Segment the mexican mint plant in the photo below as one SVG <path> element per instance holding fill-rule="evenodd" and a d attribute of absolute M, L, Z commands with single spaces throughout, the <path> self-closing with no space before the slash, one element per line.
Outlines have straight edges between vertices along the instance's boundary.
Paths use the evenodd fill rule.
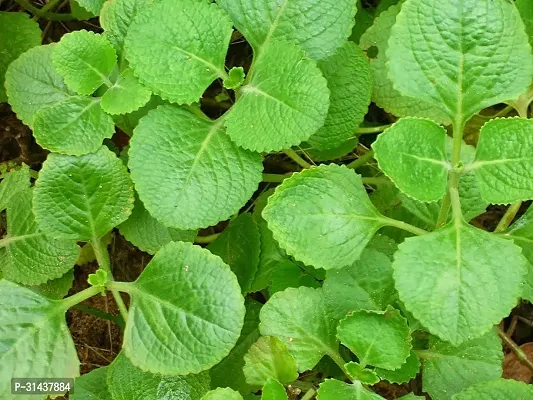
<path fill-rule="evenodd" d="M 71 399 L 288 400 L 380 400 L 379 385 L 407 384 L 404 399 L 420 399 L 423 391 L 434 400 L 531 399 L 532 386 L 502 378 L 502 340 L 517 347 L 499 325 L 521 299 L 533 302 L 533 207 L 512 223 L 533 196 L 533 120 L 527 118 L 533 97 L 532 3 L 501 0 L 384 0 L 370 12 L 355 0 L 153 0 L 75 1 L 71 15 L 98 15 L 103 34 L 80 29 L 63 35 L 58 42 L 40 46 L 40 27 L 24 13 L 0 12 L 0 81 L 0 97 L 32 131 L 38 145 L 50 152 L 41 167 L 8 163 L 0 168 L 0 229 L 5 233 L 0 243 L 0 398 L 35 398 L 33 394 L 12 392 L 11 378 L 75 378 Z M 112 318 L 124 330 L 121 351 L 111 364 L 81 376 L 78 355 L 64 315 L 70 307 L 110 291 L 121 314 Z M 107 247 L 111 236 L 120 234 L 151 259 L 134 282 L 118 281 Z M 73 266 L 92 257 L 99 266 L 82 291 L 72 292 Z M 511 205 L 492 233 L 471 222 L 492 205 Z M 382 127 L 363 124 L 371 101 L 393 122 Z M 232 45 L 243 37 L 254 53 L 250 60 L 232 57 Z M 208 98 L 217 104 L 232 103 L 217 119 L 207 116 L 202 100 Z M 347 164 L 362 135 L 371 133 L 366 152 Z M 117 126 L 128 135 L 128 146 L 111 141 Z M 280 154 L 285 154 L 298 165 L 286 162 Z"/>

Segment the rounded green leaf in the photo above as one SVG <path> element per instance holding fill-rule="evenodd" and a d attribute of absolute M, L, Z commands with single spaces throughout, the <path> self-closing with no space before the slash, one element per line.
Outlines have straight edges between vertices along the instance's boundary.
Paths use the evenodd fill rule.
<path fill-rule="evenodd" d="M 288 398 L 287 393 L 284 386 L 279 382 L 273 378 L 269 378 L 264 386 L 263 385 L 262 391 L 261 400 L 287 400 Z"/>
<path fill-rule="evenodd" d="M 116 53 L 112 45 L 104 38 L 100 35 L 85 30 L 81 30 L 65 34 L 54 50 L 52 56 L 53 65 L 57 71 L 64 79 L 67 86 L 78 94 L 87 95 L 91 95 L 104 83 L 109 84 L 109 76 L 115 67 L 117 59 Z"/>
<path fill-rule="evenodd" d="M 515 305 L 521 292 L 522 281 L 525 275 L 527 262 L 521 253 L 521 249 L 511 242 L 459 221 L 427 235 L 410 238 L 400 245 L 393 264 L 395 284 L 401 300 L 418 321 L 432 333 L 444 340 L 456 345 L 486 332 L 508 314 Z M 486 305 L 487 293 L 491 294 L 491 308 Z"/>
<path fill-rule="evenodd" d="M 106 0 L 74 0 L 78 5 L 95 16 L 99 15 L 100 11 Z"/>
<path fill-rule="evenodd" d="M 125 69 L 120 75 L 115 83 L 106 91 L 101 100 L 102 109 L 109 114 L 126 114 L 137 110 L 147 104 L 151 97 L 151 92 L 147 88 L 140 84 L 137 78 L 133 75 L 133 71 L 129 69 Z"/>
<path fill-rule="evenodd" d="M 32 48 L 41 44 L 41 32 L 38 23 L 29 18 L 29 14 L 16 12 L 0 12 L 0 103 L 8 101 L 4 86 L 5 73 L 10 63 L 17 59 L 20 55 Z"/>
<path fill-rule="evenodd" d="M 405 95 L 420 99 L 440 109 L 459 125 L 457 130 L 473 115 L 484 108 L 520 96 L 531 83 L 533 72 L 533 55 L 519 14 L 512 1 L 478 0 L 409 0 L 404 3 L 392 31 L 387 51 L 389 74 L 395 88 Z"/>
<path fill-rule="evenodd" d="M 113 400 L 107 386 L 107 377 L 108 367 L 100 367 L 75 379 L 75 390 L 69 394 L 69 400 Z"/>
<path fill-rule="evenodd" d="M 260 314 L 260 333 L 265 336 L 276 336 L 286 344 L 289 352 L 297 362 L 299 371 L 311 370 L 325 354 L 336 356 L 338 349 L 338 345 L 335 333 L 337 322 L 330 314 L 326 305 L 322 289 L 315 289 L 304 287 L 298 288 L 289 288 L 282 292 L 275 293 L 263 307 Z"/>
<path fill-rule="evenodd" d="M 73 341 L 65 320 L 65 310 L 60 302 L 48 299 L 26 288 L 3 279 L 0 282 L 0 318 L 1 322 L 0 327 L 0 397 L 4 399 L 11 399 L 11 378 L 29 377 L 36 378 L 73 378 L 79 375 L 79 362 Z"/>
<path fill-rule="evenodd" d="M 412 118 L 403 118 L 379 135 L 377 140 L 372 144 L 379 167 L 396 185 L 401 190 L 412 198 L 425 202 L 430 202 L 442 199 L 446 193 L 448 173 L 450 167 L 446 157 L 446 132 L 444 128 L 429 120 Z"/>
<path fill-rule="evenodd" d="M 77 96 L 68 98 L 61 102 L 50 107 L 43 108 L 35 114 L 33 125 L 33 132 L 38 144 L 44 148 L 57 153 L 73 155 L 81 155 L 96 152 L 101 146 L 103 140 L 112 136 L 115 130 L 112 118 L 103 111 L 99 99 L 85 96 Z"/>
<path fill-rule="evenodd" d="M 144 117 L 135 130 L 129 153 L 129 167 L 139 195 L 147 210 L 164 225 L 181 229 L 192 229 L 208 227 L 228 218 L 237 212 L 253 194 L 262 178 L 262 167 L 261 156 L 237 147 L 223 131 L 222 120 L 214 121 L 202 119 L 184 110 L 169 106 L 161 106 Z"/>
<path fill-rule="evenodd" d="M 241 96 L 225 118 L 228 135 L 240 146 L 246 149 L 261 152 L 276 151 L 296 145 L 307 139 L 324 125 L 329 106 L 329 91 L 326 80 L 314 61 L 308 58 L 303 51 L 295 45 L 272 41 L 267 47 L 263 48 L 254 63 L 254 67 L 247 79 L 248 83 L 240 88 Z"/>
<path fill-rule="evenodd" d="M 354 23 L 354 18 L 356 11 L 356 0 L 301 0 L 265 1 L 258 3 L 253 0 L 218 0 L 217 3 L 229 13 L 233 20 L 237 29 L 243 34 L 256 51 L 266 46 L 273 40 L 286 40 L 300 45 L 311 58 L 318 59 L 326 58 L 334 53 L 336 49 L 342 45 L 349 36 Z"/>
<path fill-rule="evenodd" d="M 279 291 L 282 291 L 290 287 L 294 287 L 296 288 L 301 286 L 312 287 L 316 288 L 321 286 L 317 278 L 310 274 L 306 269 L 301 267 L 291 260 L 285 260 L 274 265 L 272 270 L 268 292 L 271 295 Z"/>
<path fill-rule="evenodd" d="M 452 400 L 477 400 L 481 399 L 486 400 L 507 400 L 511 399 L 516 400 L 528 400 L 533 398 L 533 386 L 529 385 L 525 383 L 510 379 L 498 379 L 490 382 L 477 384 L 453 396 Z"/>
<path fill-rule="evenodd" d="M 171 102 L 190 104 L 198 100 L 209 85 L 217 78 L 225 78 L 227 74 L 224 68 L 225 58 L 232 32 L 232 22 L 224 11 L 215 4 L 201 0 L 158 0 L 139 10 L 128 32 L 126 40 L 126 54 L 131 66 L 143 84 L 149 87 L 154 93 Z"/>
<path fill-rule="evenodd" d="M 49 45 L 36 47 L 31 49 L 19 57 L 18 59 L 11 63 L 6 73 L 6 79 L 5 86 L 10 105 L 18 118 L 31 128 L 33 125 L 34 114 L 42 108 L 56 104 L 66 99 L 74 94 L 64 83 L 63 79 L 56 71 L 52 63 L 52 54 L 57 46 L 57 44 L 51 44 Z"/>
<path fill-rule="evenodd" d="M 358 358 L 361 366 L 370 365 L 381 368 L 394 370 L 399 368 L 407 359 L 411 350 L 411 339 L 410 330 L 406 319 L 401 316 L 400 312 L 389 307 L 385 312 L 369 311 L 359 311 L 349 314 L 345 319 L 340 321 L 337 335 L 342 344 L 349 348 Z"/>
<path fill-rule="evenodd" d="M 519 12 L 524 23 L 526 29 L 526 33 L 528 34 L 530 42 L 533 44 L 533 7 L 531 7 L 530 0 L 516 0 L 515 4 Z"/>
<path fill-rule="evenodd" d="M 162 248 L 154 257 L 137 280 L 130 284 L 122 284 L 123 288 L 129 292 L 131 304 L 125 330 L 123 347 L 125 353 L 135 366 L 154 373 L 183 375 L 202 371 L 208 369 L 223 359 L 237 342 L 243 323 L 245 311 L 243 298 L 236 277 L 222 260 L 206 250 L 188 243 L 180 242 L 171 242 Z"/>
<path fill-rule="evenodd" d="M 332 164 L 312 168 L 299 173 L 284 181 L 270 198 L 263 214 L 274 237 L 288 254 L 308 265 L 325 269 L 340 268 L 353 263 L 359 258 L 363 249 L 378 229 L 382 227 L 386 222 L 369 200 L 359 175 L 345 167 Z"/>
<path fill-rule="evenodd" d="M 380 378 L 392 383 L 396 383 L 400 384 L 403 383 L 408 382 L 416 377 L 420 370 L 420 362 L 419 358 L 416 353 L 412 350 L 410 354 L 405 363 L 401 365 L 401 367 L 395 370 L 390 370 L 379 368 L 374 369 L 376 373 Z"/>
<path fill-rule="evenodd" d="M 241 400 L 244 398 L 240 394 L 232 389 L 228 388 L 218 388 L 209 392 L 200 399 L 202 400 Z"/>
<path fill-rule="evenodd" d="M 30 170 L 27 164 L 23 163 L 19 169 L 12 170 L 6 173 L 0 174 L 1 179 L 0 184 L 0 211 L 3 211 L 8 205 L 17 195 L 19 191 L 23 191 L 30 188 Z"/>
<path fill-rule="evenodd" d="M 119 231 L 128 241 L 141 250 L 153 255 L 163 246 L 172 241 L 176 241 L 193 242 L 197 234 L 197 230 L 180 230 L 172 228 L 168 228 L 164 226 L 149 214 L 140 200 L 137 197 L 136 199 L 132 213 L 128 219 L 119 226 Z"/>
<path fill-rule="evenodd" d="M 370 59 L 370 65 L 373 77 L 373 84 L 372 101 L 382 108 L 386 111 L 398 117 L 405 117 L 409 116 L 427 118 L 434 120 L 445 125 L 451 124 L 451 120 L 444 112 L 424 101 L 413 97 L 404 96 L 393 87 L 393 83 L 388 75 L 389 69 L 387 65 L 388 61 L 387 52 L 389 40 L 392 28 L 396 22 L 396 18 L 401 9 L 401 5 L 394 5 L 383 12 L 375 19 L 373 25 L 361 36 L 360 43 L 361 48 L 366 51 Z M 377 55 L 372 53 L 377 51 Z"/>
<path fill-rule="evenodd" d="M 134 200 L 132 184 L 126 169 L 122 162 L 109 150 L 103 146 L 97 152 L 77 157 L 57 154 L 50 154 L 39 174 L 34 191 L 34 210 L 36 220 L 40 228 L 52 234 L 62 237 L 85 241 L 102 237 L 114 227 L 126 220 L 131 213 Z"/>
<path fill-rule="evenodd" d="M 243 84 L 245 77 L 245 73 L 243 67 L 233 67 L 228 73 L 228 78 L 225 79 L 223 83 L 224 87 L 228 89 L 232 89 L 234 90 L 238 88 Z"/>
<path fill-rule="evenodd" d="M 381 380 L 373 370 L 364 368 L 356 362 L 351 361 L 345 364 L 344 363 L 344 367 L 348 375 L 352 381 L 357 380 L 364 384 L 371 385 L 378 383 Z"/>
<path fill-rule="evenodd" d="M 435 337 L 431 337 L 429 348 L 421 352 L 423 359 L 422 382 L 424 391 L 431 395 L 433 400 L 445 400 L 464 389 L 478 383 L 499 378 L 502 374 L 503 355 L 501 342 L 495 331 L 491 330 L 481 337 L 467 341 L 456 347 Z"/>
<path fill-rule="evenodd" d="M 348 140 L 355 137 L 357 128 L 363 121 L 369 105 L 372 87 L 372 78 L 368 60 L 360 48 L 354 42 L 346 42 L 337 52 L 326 59 L 317 63 L 327 81 L 330 92 L 330 104 L 327 117 L 323 126 L 307 140 L 316 150 L 328 150 L 335 149 L 342 145 Z"/>
<path fill-rule="evenodd" d="M 355 381 L 352 385 L 335 379 L 327 379 L 321 383 L 317 393 L 317 400 L 384 400 L 384 398 L 371 391 L 364 388 L 360 381 Z"/>

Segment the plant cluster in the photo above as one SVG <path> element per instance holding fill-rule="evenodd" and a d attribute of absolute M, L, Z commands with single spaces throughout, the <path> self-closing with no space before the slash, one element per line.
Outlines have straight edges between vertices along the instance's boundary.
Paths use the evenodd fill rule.
<path fill-rule="evenodd" d="M 65 34 L 58 43 L 42 45 L 39 26 L 24 13 L 0 12 L 0 79 L 5 80 L 0 96 L 32 131 L 37 144 L 50 152 L 38 173 L 25 165 L 1 171 L 0 212 L 5 211 L 7 230 L 0 243 L 0 393 L 2 399 L 36 398 L 11 395 L 10 380 L 15 377 L 76 378 L 72 400 L 172 399 L 207 400 L 265 399 L 383 400 L 371 387 L 382 381 L 403 384 L 421 375 L 423 391 L 434 400 L 533 399 L 533 386 L 501 378 L 505 333 L 497 326 L 521 300 L 533 301 L 533 207 L 512 224 L 524 202 L 533 199 L 533 120 L 527 118 L 533 95 L 533 5 L 529 1 L 483 0 L 383 0 L 371 15 L 353 0 L 120 0 L 78 1 L 78 13 L 99 14 L 103 34 L 80 30 Z M 68 308 L 108 291 L 115 297 L 124 325 L 122 351 L 111 364 L 79 377 L 79 359 L 64 316 Z M 115 281 L 106 239 L 115 228 L 132 244 L 153 257 L 135 282 Z M 89 249 L 100 267 L 88 280 L 89 287 L 69 296 L 75 262 Z M 216 120 L 201 111 L 202 94 L 219 83 L 220 98 L 235 104 Z M 251 64 L 225 68 L 231 40 L 243 36 L 254 51 Z M 491 204 L 511 205 L 493 233 L 469 223 Z M 299 164 L 299 170 L 284 175 L 264 173 L 263 159 L 282 152 Z M 395 119 L 386 129 L 362 126 L 371 101 Z M 350 164 L 343 161 L 364 133 L 379 133 L 369 150 Z M 132 138 L 121 150 L 110 143 L 116 125 Z M 206 237 L 197 232 L 228 220 L 223 232 Z M 497 116 L 493 107 L 501 102 L 509 105 Z M 401 399 L 424 399 L 413 392 Z M 271 191 L 262 182 L 280 184 Z"/>

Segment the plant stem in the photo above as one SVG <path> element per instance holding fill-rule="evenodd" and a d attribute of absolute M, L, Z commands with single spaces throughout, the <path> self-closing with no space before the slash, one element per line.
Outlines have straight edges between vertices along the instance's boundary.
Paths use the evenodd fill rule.
<path fill-rule="evenodd" d="M 107 272 L 108 276 L 108 281 L 113 282 L 114 280 L 111 269 L 109 261 L 109 255 L 106 247 L 102 246 L 102 240 L 99 238 L 94 238 L 91 242 L 95 256 L 99 265 L 103 270 Z M 125 322 L 127 319 L 128 311 L 124 302 L 120 294 L 117 290 L 111 289 L 112 294 L 119 309 L 121 315 Z"/>
<path fill-rule="evenodd" d="M 64 309 L 67 310 L 72 307 L 83 301 L 100 293 L 101 289 L 95 286 L 90 287 L 85 289 L 73 295 L 63 299 L 61 303 Z"/>
<path fill-rule="evenodd" d="M 387 177 L 383 176 L 378 176 L 380 177 L 362 177 L 362 180 L 363 184 L 373 185 L 390 184 L 391 184 L 391 182 Z"/>
<path fill-rule="evenodd" d="M 119 316 L 115 316 L 111 314 L 104 311 L 100 310 L 80 304 L 75 304 L 74 308 L 86 313 L 93 315 L 97 317 L 105 319 L 113 322 L 123 330 L 125 326 L 124 320 Z"/>
<path fill-rule="evenodd" d="M 501 220 L 499 222 L 497 226 L 494 231 L 496 233 L 505 231 L 509 226 L 512 222 L 518 212 L 519 211 L 522 204 L 522 201 L 517 201 L 509 206 Z"/>
<path fill-rule="evenodd" d="M 516 355 L 520 362 L 533 372 L 533 363 L 516 343 L 498 326 L 496 328 L 499 335 L 502 339 L 510 348 Z"/>
<path fill-rule="evenodd" d="M 274 183 L 280 183 L 291 176 L 292 176 L 292 173 L 284 174 L 272 174 L 264 173 L 262 179 L 263 182 Z"/>
<path fill-rule="evenodd" d="M 313 389 L 308 390 L 305 394 L 301 399 L 302 400 L 310 400 L 314 398 L 316 394 L 316 390 L 312 388 Z"/>
<path fill-rule="evenodd" d="M 362 155 L 358 158 L 345 166 L 352 169 L 357 169 L 366 164 L 371 160 L 372 160 L 374 156 L 374 152 L 375 151 L 371 150 Z"/>
<path fill-rule="evenodd" d="M 346 363 L 339 353 L 335 352 L 337 353 L 328 353 L 328 354 L 332 360 L 336 363 L 346 376 L 349 378 L 349 376 L 344 366 L 345 362 Z"/>
<path fill-rule="evenodd" d="M 383 217 L 379 219 L 386 224 L 386 225 L 395 227 L 409 232 L 419 236 L 424 235 L 429 233 L 429 232 L 423 229 L 419 228 L 415 226 L 402 221 L 386 217 Z"/>
<path fill-rule="evenodd" d="M 75 20 L 75 17 L 71 14 L 54 13 L 50 12 L 44 12 L 40 9 L 34 6 L 26 0 L 15 0 L 15 2 L 27 11 L 33 14 L 37 17 L 55 21 L 66 21 Z"/>
<path fill-rule="evenodd" d="M 372 127 L 361 127 L 356 130 L 356 134 L 360 135 L 365 134 L 371 134 L 378 133 L 382 132 L 393 125 L 394 124 L 389 124 L 385 125 Z"/>
<path fill-rule="evenodd" d="M 443 200 L 440 211 L 438 217 L 435 229 L 437 229 L 446 224 L 446 223 L 448 219 L 449 212 L 451 205 L 451 199 L 449 191 L 447 191 Z"/>
<path fill-rule="evenodd" d="M 287 149 L 283 151 L 285 154 L 304 169 L 311 168 L 312 166 L 311 164 L 306 161 L 301 157 L 292 149 Z"/>
<path fill-rule="evenodd" d="M 195 243 L 204 244 L 208 244 L 212 242 L 220 236 L 220 233 L 216 233 L 211 235 L 205 236 L 197 236 L 194 241 Z"/>

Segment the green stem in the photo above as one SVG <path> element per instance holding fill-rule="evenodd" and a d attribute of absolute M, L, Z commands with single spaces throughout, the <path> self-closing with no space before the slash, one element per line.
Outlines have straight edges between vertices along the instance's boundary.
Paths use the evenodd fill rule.
<path fill-rule="evenodd" d="M 108 276 L 108 282 L 113 282 L 114 280 L 111 269 L 109 261 L 109 256 L 107 252 L 107 248 L 102 245 L 102 240 L 99 238 L 94 238 L 91 242 L 95 256 L 99 265 L 103 270 L 107 272 Z M 128 311 L 124 302 L 118 291 L 111 289 L 112 294 L 119 309 L 121 315 L 125 322 L 127 319 Z"/>
<path fill-rule="evenodd" d="M 26 0 L 15 0 L 15 2 L 27 11 L 33 14 L 39 18 L 42 18 L 54 21 L 66 21 L 75 20 L 76 18 L 71 14 L 54 13 L 50 12 L 44 12 L 40 9 L 34 6 Z"/>
<path fill-rule="evenodd" d="M 373 185 L 380 185 L 391 184 L 390 180 L 384 176 L 379 176 L 381 177 L 362 177 L 362 181 L 364 184 Z"/>
<path fill-rule="evenodd" d="M 292 176 L 292 173 L 284 174 L 272 174 L 264 173 L 262 179 L 263 182 L 272 183 L 280 183 L 291 176 Z"/>
<path fill-rule="evenodd" d="M 40 9 L 40 13 L 43 14 L 55 8 L 62 0 L 49 0 L 47 4 L 46 4 Z"/>
<path fill-rule="evenodd" d="M 202 244 L 208 244 L 212 242 L 220 236 L 220 233 L 216 233 L 211 235 L 205 236 L 197 236 L 194 241 L 195 243 Z"/>
<path fill-rule="evenodd" d="M 336 363 L 346 376 L 349 377 L 349 376 L 344 366 L 346 362 L 345 361 L 341 356 L 339 353 L 335 352 L 336 353 L 328 353 L 328 354 L 332 360 Z"/>
<path fill-rule="evenodd" d="M 389 124 L 385 125 L 372 127 L 361 127 L 356 130 L 356 134 L 360 135 L 367 134 L 371 134 L 378 133 L 382 132 L 392 126 L 394 124 Z"/>
<path fill-rule="evenodd" d="M 65 310 L 67 310 L 72 307 L 83 301 L 100 293 L 101 289 L 95 286 L 90 287 L 85 289 L 73 295 L 63 299 L 61 303 Z"/>
<path fill-rule="evenodd" d="M 312 166 L 311 164 L 306 161 L 301 157 L 292 149 L 287 149 L 283 151 L 285 154 L 304 169 L 311 168 Z"/>
<path fill-rule="evenodd" d="M 383 217 L 379 219 L 386 224 L 386 225 L 398 228 L 414 234 L 420 236 L 424 235 L 429 233 L 429 232 L 423 229 L 419 228 L 415 226 L 402 221 L 386 217 Z"/>
<path fill-rule="evenodd" d="M 449 191 L 447 191 L 443 200 L 438 217 L 435 229 L 437 229 L 446 224 L 451 206 L 451 199 Z"/>
<path fill-rule="evenodd" d="M 100 318 L 108 320 L 114 323 L 122 329 L 124 329 L 125 325 L 124 321 L 121 316 L 115 316 L 109 313 L 90 307 L 86 306 L 82 304 L 75 304 L 74 308 L 86 313 L 93 315 Z"/>
<path fill-rule="evenodd" d="M 129 282 L 111 281 L 113 282 L 109 282 L 108 287 L 110 289 L 130 294 L 134 290 L 133 283 Z"/>
<path fill-rule="evenodd" d="M 366 164 L 373 159 L 374 155 L 374 151 L 370 150 L 355 160 L 345 166 L 352 169 L 357 169 Z"/>
<path fill-rule="evenodd" d="M 310 400 L 314 398 L 317 392 L 316 391 L 314 388 L 311 388 L 311 389 L 307 391 L 303 397 L 302 396 L 301 400 Z"/>
<path fill-rule="evenodd" d="M 497 331 L 499 335 L 502 339 L 511 349 L 516 355 L 520 362 L 530 370 L 533 371 L 533 363 L 517 344 L 499 327 L 496 327 Z"/>
<path fill-rule="evenodd" d="M 502 218 L 499 222 L 497 226 L 494 231 L 496 233 L 505 231 L 509 226 L 512 222 L 518 212 L 519 211 L 522 204 L 522 201 L 518 201 L 512 204 L 511 204 Z"/>

